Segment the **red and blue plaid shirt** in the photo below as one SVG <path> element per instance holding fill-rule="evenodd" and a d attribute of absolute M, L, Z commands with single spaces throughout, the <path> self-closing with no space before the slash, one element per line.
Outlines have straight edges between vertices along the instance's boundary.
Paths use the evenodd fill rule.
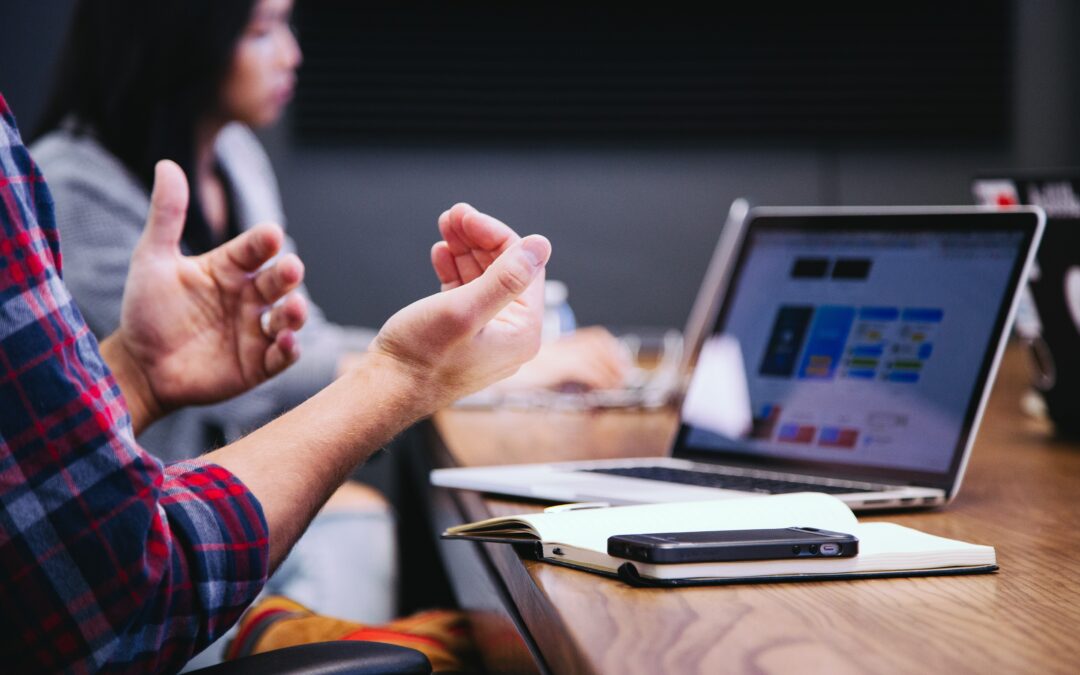
<path fill-rule="evenodd" d="M 219 466 L 191 462 L 165 467 L 136 444 L 127 407 L 117 382 L 100 356 L 98 345 L 61 281 L 61 262 L 52 199 L 41 174 L 20 140 L 13 116 L 0 95 L 0 639 L 0 671 L 146 672 L 178 670 L 187 660 L 230 627 L 263 586 L 268 568 L 267 526 L 258 501 L 237 478 Z"/>

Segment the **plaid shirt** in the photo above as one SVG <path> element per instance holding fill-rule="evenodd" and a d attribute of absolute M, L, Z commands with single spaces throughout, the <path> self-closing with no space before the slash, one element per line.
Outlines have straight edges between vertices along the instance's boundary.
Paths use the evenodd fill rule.
<path fill-rule="evenodd" d="M 191 462 L 165 467 L 136 444 L 127 407 L 117 382 L 100 356 L 98 345 L 61 281 L 61 262 L 51 196 L 38 169 L 23 146 L 6 103 L 0 95 L 0 671 L 173 672 L 231 625 L 264 585 L 268 566 L 267 527 L 258 501 L 232 473 L 212 464 Z"/>

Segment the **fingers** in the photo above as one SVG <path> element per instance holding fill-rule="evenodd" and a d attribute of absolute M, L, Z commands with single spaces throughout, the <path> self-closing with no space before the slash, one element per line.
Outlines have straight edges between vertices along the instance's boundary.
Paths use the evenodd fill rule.
<path fill-rule="evenodd" d="M 625 379 L 624 372 L 617 367 L 612 367 L 612 364 L 597 360 L 582 359 L 570 378 L 570 380 L 581 384 L 590 389 L 611 389 L 621 386 Z"/>
<path fill-rule="evenodd" d="M 543 367 L 535 379 L 539 386 L 554 387 L 571 383 L 581 385 L 589 389 L 608 389 L 618 387 L 624 383 L 629 364 L 624 357 L 622 346 L 607 330 L 597 327 L 588 327 L 543 345 L 535 362 Z"/>
<path fill-rule="evenodd" d="M 551 254 L 551 244 L 544 236 L 532 235 L 517 242 L 496 259 L 478 279 L 450 291 L 457 295 L 456 301 L 462 314 L 473 327 L 484 326 L 511 302 L 523 296 L 541 273 Z M 542 298 L 532 298 L 532 308 L 538 312 L 542 311 Z"/>
<path fill-rule="evenodd" d="M 208 253 L 212 265 L 221 271 L 239 271 L 247 273 L 255 272 L 280 251 L 284 241 L 284 233 L 277 224 L 261 224 L 222 244 Z"/>
<path fill-rule="evenodd" d="M 597 368 L 597 372 L 602 374 L 604 381 L 600 388 L 613 388 L 621 386 L 625 383 L 633 365 L 632 359 L 625 346 L 607 331 L 598 328 L 594 339 L 594 358 Z"/>
<path fill-rule="evenodd" d="M 479 277 L 483 272 L 485 268 L 481 264 L 474 256 L 472 250 L 467 250 L 463 253 L 457 254 L 453 256 L 454 264 L 458 275 L 463 283 L 467 283 Z M 449 248 L 453 253 L 454 247 L 448 243 Z"/>
<path fill-rule="evenodd" d="M 456 256 L 470 252 L 473 247 L 465 238 L 465 234 L 461 222 L 462 218 L 467 214 L 475 210 L 472 206 L 459 202 L 439 216 L 438 223 L 440 233 L 449 246 L 451 253 Z"/>
<path fill-rule="evenodd" d="M 576 371 L 563 382 L 555 383 L 551 386 L 556 387 L 566 384 L 575 384 L 587 390 L 595 390 L 612 389 L 617 387 L 621 384 L 621 380 L 613 376 L 613 374 L 602 369 L 585 365 L 584 367 Z"/>
<path fill-rule="evenodd" d="M 306 321 L 308 309 L 306 299 L 298 294 L 293 294 L 282 302 L 276 305 L 269 311 L 265 332 L 270 336 L 276 337 L 281 331 L 299 331 Z"/>
<path fill-rule="evenodd" d="M 514 230 L 496 218 L 471 208 L 463 214 L 460 223 L 460 228 L 465 240 L 475 250 L 486 251 L 495 254 L 501 253 L 520 238 Z"/>
<path fill-rule="evenodd" d="M 439 217 L 439 228 L 450 253 L 453 257 L 457 271 L 457 275 L 462 283 L 467 283 L 480 276 L 497 257 L 520 238 L 512 229 L 497 219 L 480 212 L 468 204 L 458 203 Z"/>
<path fill-rule="evenodd" d="M 304 265 L 296 255 L 291 253 L 283 256 L 269 267 L 258 272 L 254 279 L 255 286 L 260 296 L 265 303 L 272 304 L 299 286 L 304 277 Z"/>
<path fill-rule="evenodd" d="M 619 361 L 607 358 L 600 358 L 593 362 L 595 365 L 590 375 L 592 381 L 590 385 L 594 388 L 607 389 L 619 387 L 623 384 L 626 378 L 626 368 Z"/>
<path fill-rule="evenodd" d="M 188 184 L 185 175 L 178 165 L 168 160 L 163 160 L 156 163 L 154 182 L 147 221 L 140 241 L 142 245 L 170 251 L 178 250 L 185 222 L 189 198 Z"/>
<path fill-rule="evenodd" d="M 264 368 L 268 377 L 272 377 L 280 373 L 298 360 L 300 355 L 299 344 L 295 333 L 289 330 L 278 332 L 272 344 L 266 351 L 264 359 Z"/>
<path fill-rule="evenodd" d="M 273 307 L 261 320 L 263 333 L 270 342 L 264 354 L 264 363 L 265 377 L 270 378 L 281 372 L 297 361 L 300 356 L 300 348 L 296 333 L 303 325 L 307 317 L 307 300 L 299 294 L 293 294 Z"/>
<path fill-rule="evenodd" d="M 458 286 L 462 284 L 453 255 L 450 251 L 448 244 L 444 241 L 440 241 L 433 246 L 431 252 L 431 257 L 432 265 L 441 285 L 441 290 L 445 291 Z"/>
<path fill-rule="evenodd" d="M 617 380 L 612 386 L 620 385 L 633 365 L 632 358 L 625 346 L 607 330 L 598 326 L 591 326 L 577 330 L 573 335 L 573 340 L 580 340 L 583 344 L 584 352 L 590 361 L 594 361 L 599 369 L 606 373 L 608 377 Z"/>

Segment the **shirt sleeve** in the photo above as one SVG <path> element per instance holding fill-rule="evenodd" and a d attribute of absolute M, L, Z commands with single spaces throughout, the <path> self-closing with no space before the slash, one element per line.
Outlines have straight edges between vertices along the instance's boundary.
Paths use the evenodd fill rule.
<path fill-rule="evenodd" d="M 135 444 L 130 416 L 118 384 L 101 357 L 97 343 L 61 281 L 59 248 L 50 193 L 14 129 L 14 121 L 0 96 L 0 632 L 0 655 L 6 671 L 174 671 L 228 628 L 265 583 L 268 561 L 267 526 L 258 501 L 235 476 L 213 464 L 188 463 L 167 468 Z"/>

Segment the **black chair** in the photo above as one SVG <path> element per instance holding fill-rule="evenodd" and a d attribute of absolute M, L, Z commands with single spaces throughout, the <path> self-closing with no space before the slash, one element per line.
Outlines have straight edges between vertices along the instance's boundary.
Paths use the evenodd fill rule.
<path fill-rule="evenodd" d="M 249 656 L 194 671 L 190 671 L 188 675 L 425 675 L 431 674 L 431 666 L 426 656 L 415 650 L 399 646 L 374 642 L 356 641 L 334 641 L 294 646 Z"/>

